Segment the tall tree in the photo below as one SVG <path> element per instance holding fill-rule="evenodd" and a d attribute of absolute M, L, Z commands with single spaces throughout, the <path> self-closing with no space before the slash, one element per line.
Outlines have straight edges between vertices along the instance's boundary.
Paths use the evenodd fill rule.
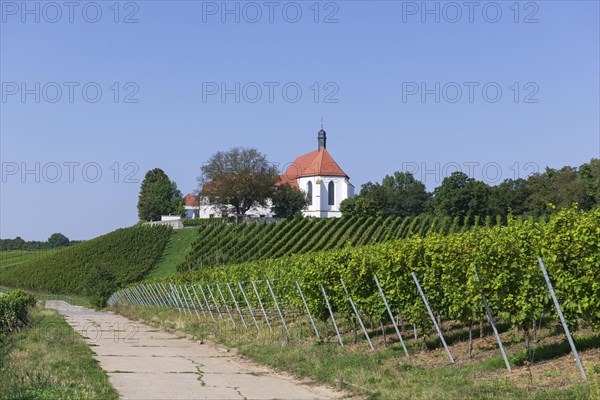
<path fill-rule="evenodd" d="M 64 235 L 60 233 L 55 233 L 50 236 L 48 240 L 48 244 L 50 248 L 56 248 L 63 247 L 69 245 L 70 242 L 68 238 Z"/>
<path fill-rule="evenodd" d="M 276 216 L 282 218 L 293 218 L 302 216 L 302 212 L 308 205 L 308 194 L 296 187 L 291 186 L 289 183 L 284 183 L 275 189 L 272 199 L 272 209 Z"/>
<path fill-rule="evenodd" d="M 528 180 L 528 185 L 531 192 L 527 200 L 526 204 L 530 212 L 534 215 L 542 215 L 548 213 L 548 204 L 550 204 L 558 209 L 571 207 L 573 203 L 586 204 L 588 200 L 587 190 L 584 183 L 577 175 L 577 169 L 569 166 L 565 166 L 559 170 L 547 167 L 544 173 L 531 175 Z"/>
<path fill-rule="evenodd" d="M 461 172 L 454 172 L 449 176 L 444 179 L 441 185 L 434 190 L 433 204 L 435 212 L 441 215 L 464 218 L 465 217 L 484 216 L 489 214 L 488 202 L 490 190 L 489 186 L 482 182 L 469 177 L 465 174 Z"/>
<path fill-rule="evenodd" d="M 147 172 L 141 186 L 138 202 L 138 215 L 140 220 L 145 221 L 155 221 L 160 220 L 161 215 L 182 215 L 184 211 L 182 193 L 178 190 L 175 182 L 170 180 L 163 170 L 156 168 Z"/>
<path fill-rule="evenodd" d="M 268 200 L 273 194 L 273 188 L 279 178 L 275 166 L 270 165 L 265 155 L 253 148 L 236 147 L 226 151 L 221 151 L 213 154 L 207 163 L 201 167 L 202 175 L 198 178 L 200 185 L 200 194 L 208 199 L 209 203 L 219 206 L 225 216 L 233 209 L 239 223 L 243 219 L 243 215 L 253 206 L 265 206 Z"/>
<path fill-rule="evenodd" d="M 500 184 L 490 189 L 489 206 L 490 213 L 493 215 L 500 215 L 505 216 L 510 212 L 515 215 L 524 215 L 528 210 L 526 206 L 526 202 L 531 193 L 528 183 L 525 179 L 520 178 L 515 180 L 511 179 L 507 179 Z"/>
<path fill-rule="evenodd" d="M 370 209 L 373 204 L 378 214 L 386 216 L 401 216 L 418 215 L 425 211 L 430 196 L 427 192 L 424 184 L 415 179 L 411 172 L 397 172 L 392 175 L 386 175 L 383 179 L 381 184 L 369 182 L 363 185 L 359 197 L 368 198 L 369 201 L 361 204 L 357 204 L 352 210 L 353 215 L 371 216 Z M 351 205 L 347 204 L 346 209 L 349 214 Z M 370 214 L 361 214 L 364 212 Z"/>

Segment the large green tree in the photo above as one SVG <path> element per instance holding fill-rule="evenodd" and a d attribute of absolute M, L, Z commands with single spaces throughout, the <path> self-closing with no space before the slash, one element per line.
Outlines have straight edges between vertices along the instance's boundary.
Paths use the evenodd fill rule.
<path fill-rule="evenodd" d="M 548 167 L 543 173 L 531 175 L 528 180 L 528 186 L 531 193 L 526 202 L 529 213 L 536 215 L 540 215 L 547 214 L 551 208 L 561 209 L 570 207 L 575 203 L 586 205 L 589 199 L 585 183 L 579 178 L 577 169 L 569 166 L 565 166 L 559 170 Z"/>
<path fill-rule="evenodd" d="M 490 214 L 495 215 L 500 215 L 505 216 L 509 213 L 516 215 L 524 215 L 528 210 L 526 206 L 526 202 L 531 193 L 528 183 L 525 179 L 520 178 L 515 180 L 511 179 L 507 179 L 500 184 L 490 188 L 489 205 Z"/>
<path fill-rule="evenodd" d="M 48 240 L 48 244 L 50 248 L 56 248 L 63 247 L 69 245 L 70 242 L 68 238 L 64 235 L 60 233 L 55 233 L 50 236 Z"/>
<path fill-rule="evenodd" d="M 280 184 L 275 190 L 272 199 L 272 210 L 278 218 L 293 218 L 302 216 L 302 212 L 308 205 L 308 194 L 296 187 L 291 186 L 289 183 Z"/>
<path fill-rule="evenodd" d="M 437 214 L 462 218 L 467 217 L 484 216 L 489 214 L 488 202 L 490 191 L 490 187 L 483 182 L 470 178 L 465 174 L 461 172 L 454 172 L 449 176 L 444 179 L 441 185 L 434 190 L 433 203 L 434 210 Z"/>
<path fill-rule="evenodd" d="M 253 206 L 265 206 L 273 194 L 273 189 L 279 177 L 275 166 L 270 164 L 265 155 L 253 148 L 236 147 L 226 151 L 220 151 L 212 155 L 206 164 L 201 167 L 202 174 L 198 179 L 200 186 L 200 195 L 208 199 L 209 203 L 218 206 L 226 216 L 232 209 L 240 223 L 245 213 Z"/>
<path fill-rule="evenodd" d="M 161 215 L 181 215 L 184 213 L 182 193 L 178 190 L 175 182 L 170 180 L 163 170 L 156 168 L 147 172 L 141 186 L 138 202 L 138 216 L 141 221 L 155 221 L 160 220 Z"/>
<path fill-rule="evenodd" d="M 370 216 L 374 215 L 393 216 L 401 216 L 418 215 L 425 212 L 430 195 L 427 192 L 424 184 L 415 179 L 411 172 L 397 172 L 392 175 L 386 175 L 383 179 L 381 184 L 369 182 L 363 185 L 359 196 L 350 201 L 345 202 L 342 212 L 348 216 Z"/>

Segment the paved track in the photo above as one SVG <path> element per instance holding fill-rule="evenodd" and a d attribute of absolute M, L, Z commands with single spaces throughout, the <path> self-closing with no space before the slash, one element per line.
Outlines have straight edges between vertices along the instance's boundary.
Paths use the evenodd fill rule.
<path fill-rule="evenodd" d="M 46 307 L 56 309 L 64 315 L 67 321 L 87 342 L 95 353 L 101 367 L 107 371 L 111 383 L 123 399 L 324 399 L 341 398 L 342 394 L 326 387 L 306 384 L 285 375 L 242 359 L 213 345 L 199 343 L 173 333 L 168 333 L 113 313 L 97 312 L 60 301 L 46 301 Z"/>

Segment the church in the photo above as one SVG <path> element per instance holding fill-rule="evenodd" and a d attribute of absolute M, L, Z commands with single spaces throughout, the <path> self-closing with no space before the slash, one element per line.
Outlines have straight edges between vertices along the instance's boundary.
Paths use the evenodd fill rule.
<path fill-rule="evenodd" d="M 278 185 L 287 183 L 302 190 L 308 194 L 308 206 L 303 212 L 304 217 L 330 218 L 329 217 L 341 217 L 340 205 L 343 200 L 354 196 L 354 187 L 350 182 L 350 178 L 332 157 L 327 148 L 327 135 L 322 127 L 317 136 L 317 149 L 313 151 L 298 157 L 289 165 L 281 176 Z M 219 208 L 202 201 L 198 205 L 198 197 L 188 193 L 185 198 L 186 217 L 191 218 L 209 218 L 222 216 Z M 264 207 L 252 207 L 246 214 L 249 218 L 271 218 L 275 217 L 268 206 Z"/>

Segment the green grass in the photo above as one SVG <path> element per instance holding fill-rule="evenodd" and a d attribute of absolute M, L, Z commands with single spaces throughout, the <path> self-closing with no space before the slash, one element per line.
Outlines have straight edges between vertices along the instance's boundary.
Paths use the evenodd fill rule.
<path fill-rule="evenodd" d="M 0 269 L 11 266 L 19 265 L 20 264 L 32 260 L 40 259 L 55 250 L 26 251 L 14 250 L 8 250 L 6 251 L 0 251 Z"/>
<path fill-rule="evenodd" d="M 92 358 L 93 353 L 80 336 L 65 322 L 64 318 L 55 311 L 36 308 L 31 313 L 31 327 L 9 336 L 8 340 L 0 348 L 0 399 L 117 399 L 118 395 L 109 382 L 106 374 L 99 366 L 98 362 Z"/>
<path fill-rule="evenodd" d="M 376 352 L 369 351 L 363 341 L 353 346 L 351 336 L 345 339 L 346 346 L 341 348 L 334 337 L 322 342 L 302 339 L 298 331 L 311 335 L 311 328 L 306 321 L 290 325 L 291 336 L 286 338 L 278 329 L 272 334 L 265 328 L 258 333 L 252 328 L 246 331 L 232 328 L 228 320 L 211 324 L 200 321 L 194 316 L 190 317 L 171 309 L 151 308 L 120 307 L 115 310 L 133 319 L 142 319 L 153 325 L 187 332 L 202 340 L 206 338 L 232 348 L 255 361 L 292 374 L 301 378 L 307 378 L 346 390 L 351 394 L 370 399 L 442 400 L 485 399 L 541 400 L 594 399 L 600 394 L 600 386 L 596 383 L 600 377 L 600 364 L 589 367 L 590 374 L 591 384 L 579 384 L 563 375 L 544 381 L 541 373 L 536 373 L 534 381 L 530 382 L 527 374 L 523 374 L 523 367 L 510 374 L 505 371 L 501 357 L 495 354 L 490 358 L 452 365 L 439 360 L 445 357 L 441 350 L 419 352 L 408 336 L 410 352 L 413 356 L 407 360 L 398 344 L 383 349 L 380 342 Z M 567 373 L 577 373 L 574 365 L 568 364 Z M 593 335 L 588 340 L 597 347 L 597 336 Z M 570 384 L 564 387 L 564 381 Z M 559 369 L 557 373 L 565 373 Z"/>
<path fill-rule="evenodd" d="M 174 230 L 164 250 L 161 258 L 155 268 L 149 273 L 149 278 L 156 278 L 168 275 L 176 272 L 176 266 L 183 262 L 187 254 L 191 249 L 192 244 L 199 236 L 199 229 L 195 228 L 190 228 L 186 229 Z"/>

